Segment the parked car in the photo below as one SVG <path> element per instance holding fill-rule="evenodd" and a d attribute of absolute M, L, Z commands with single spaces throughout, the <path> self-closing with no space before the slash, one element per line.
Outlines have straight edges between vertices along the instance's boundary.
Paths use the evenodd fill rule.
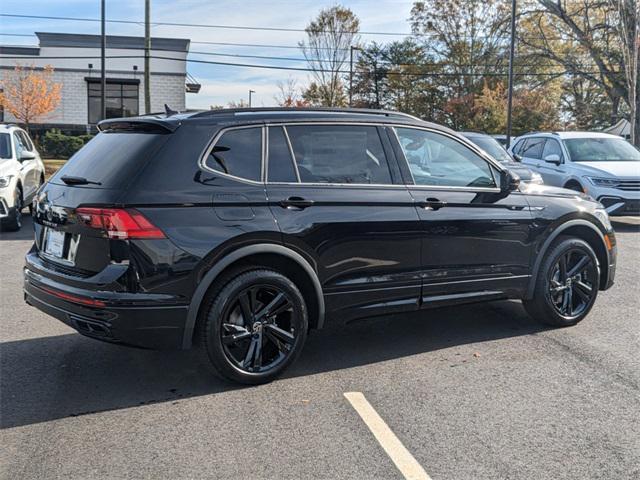
<path fill-rule="evenodd" d="M 630 143 L 618 136 L 603 133 L 589 132 L 555 132 L 553 133 L 533 133 L 521 136 L 513 146 L 511 152 L 521 158 L 523 164 L 528 166 L 542 175 L 545 184 L 566 188 L 586 193 L 603 204 L 610 216 L 631 215 L 640 215 L 640 151 Z"/>
<path fill-rule="evenodd" d="M 16 231 L 22 227 L 22 211 L 25 205 L 29 205 L 39 188 L 44 182 L 44 165 L 38 153 L 26 131 L 14 125 L 0 124 L 0 227 L 4 230 Z"/>
<path fill-rule="evenodd" d="M 490 136 L 500 143 L 503 147 L 507 148 L 507 135 L 503 134 L 494 134 Z M 511 144 L 513 144 L 517 138 L 517 137 L 512 136 L 511 139 Z"/>
<path fill-rule="evenodd" d="M 326 322 L 421 310 L 441 306 L 501 299 L 522 299 L 529 313 L 540 322 L 557 326 L 573 325 L 587 316 L 599 292 L 613 285 L 616 261 L 615 236 L 602 205 L 582 194 L 568 190 L 523 184 L 501 163 L 449 129 L 399 113 L 380 111 L 301 109 L 238 109 L 108 120 L 99 123 L 100 133 L 78 152 L 49 180 L 37 197 L 34 216 L 35 243 L 26 256 L 24 285 L 25 301 L 92 338 L 120 344 L 159 349 L 199 349 L 220 377 L 249 384 L 268 382 L 284 371 L 300 354 L 309 329 L 321 329 Z"/>
<path fill-rule="evenodd" d="M 518 175 L 523 182 L 538 184 L 544 183 L 540 174 L 533 171 L 515 160 L 509 152 L 493 137 L 483 133 L 475 132 L 460 132 L 463 136 L 475 144 L 501 163 L 507 168 Z"/>

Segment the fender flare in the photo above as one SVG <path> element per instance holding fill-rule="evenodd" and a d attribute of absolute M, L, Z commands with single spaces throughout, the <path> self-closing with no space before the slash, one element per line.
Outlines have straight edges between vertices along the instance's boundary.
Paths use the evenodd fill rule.
<path fill-rule="evenodd" d="M 560 235 L 569 228 L 577 226 L 582 226 L 590 228 L 597 234 L 606 250 L 606 244 L 602 232 L 592 223 L 586 220 L 574 219 L 561 224 L 550 233 L 542 245 L 534 263 L 531 276 L 526 294 L 526 298 L 529 299 L 533 298 L 537 278 L 540 267 L 546 253 L 552 242 Z M 604 268 L 609 266 L 600 266 L 600 275 Z"/>
<path fill-rule="evenodd" d="M 314 269 L 304 257 L 289 248 L 277 244 L 264 243 L 245 246 L 238 249 L 225 256 L 208 271 L 199 283 L 192 297 L 188 310 L 183 337 L 182 348 L 187 349 L 191 348 L 196 323 L 200 307 L 207 291 L 224 269 L 242 258 L 255 254 L 272 253 L 284 256 L 296 262 L 308 275 L 317 298 L 318 306 L 318 319 L 316 328 L 321 329 L 324 323 L 325 313 L 325 303 L 321 284 Z"/>

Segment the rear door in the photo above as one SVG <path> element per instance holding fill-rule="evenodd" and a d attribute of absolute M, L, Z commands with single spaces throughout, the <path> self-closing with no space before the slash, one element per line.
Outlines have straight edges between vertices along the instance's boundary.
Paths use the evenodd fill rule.
<path fill-rule="evenodd" d="M 552 138 L 548 138 L 545 143 L 543 151 L 541 156 L 542 160 L 540 164 L 539 170 L 546 184 L 560 187 L 564 186 L 566 179 L 566 160 L 564 157 L 560 143 L 558 140 Z M 556 164 L 552 160 L 556 156 L 560 159 Z"/>
<path fill-rule="evenodd" d="M 281 230 L 285 244 L 307 256 L 317 266 L 324 293 L 328 311 L 340 312 L 342 318 L 416 309 L 420 290 L 420 241 L 419 221 L 412 197 L 402 182 L 389 142 L 380 127 L 373 125 L 335 124 L 293 124 L 268 127 L 267 192 L 270 205 Z"/>
<path fill-rule="evenodd" d="M 531 246 L 529 238 L 531 215 L 525 197 L 518 192 L 502 193 L 499 187 L 499 170 L 477 151 L 473 150 L 454 136 L 441 132 L 415 128 L 396 127 L 390 133 L 404 162 L 400 164 L 404 171 L 421 220 L 422 235 L 423 303 L 433 305 L 475 300 L 479 298 L 498 298 L 519 293 L 527 285 Z"/>

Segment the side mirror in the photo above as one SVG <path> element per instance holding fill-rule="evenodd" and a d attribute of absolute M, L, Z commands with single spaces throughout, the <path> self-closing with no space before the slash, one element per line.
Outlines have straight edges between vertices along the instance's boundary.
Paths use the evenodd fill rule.
<path fill-rule="evenodd" d="M 508 170 L 503 170 L 500 175 L 500 188 L 503 193 L 506 193 L 514 191 L 518 189 L 520 185 L 520 178 L 517 174 L 513 172 Z"/>
<path fill-rule="evenodd" d="M 522 162 L 523 158 L 521 155 L 517 154 L 513 154 L 513 157 L 516 162 Z"/>
<path fill-rule="evenodd" d="M 20 156 L 19 161 L 22 162 L 33 160 L 37 157 L 36 156 L 34 152 L 27 151 L 23 151 Z"/>
<path fill-rule="evenodd" d="M 552 163 L 558 165 L 561 163 L 561 159 L 559 155 L 557 154 L 548 154 L 544 159 L 545 162 Z"/>

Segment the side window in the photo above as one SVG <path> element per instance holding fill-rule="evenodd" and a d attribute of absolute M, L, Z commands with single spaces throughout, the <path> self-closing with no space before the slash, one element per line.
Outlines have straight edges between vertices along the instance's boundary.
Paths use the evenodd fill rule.
<path fill-rule="evenodd" d="M 30 140 L 26 133 L 22 131 L 18 131 L 16 132 L 19 137 L 21 141 L 22 147 L 23 145 L 24 150 L 31 151 L 33 151 L 33 145 Z"/>
<path fill-rule="evenodd" d="M 521 151 L 526 140 L 521 140 L 517 142 L 513 148 L 513 153 L 516 154 L 521 155 Z"/>
<path fill-rule="evenodd" d="M 13 133 L 14 144 L 15 146 L 16 159 L 20 160 L 22 153 L 22 152 L 26 150 L 25 146 L 22 143 L 22 141 L 18 134 L 17 130 L 16 132 Z"/>
<path fill-rule="evenodd" d="M 268 140 L 268 150 L 267 161 L 268 181 L 273 182 L 296 182 L 298 181 L 289 145 L 283 127 L 269 127 Z"/>
<path fill-rule="evenodd" d="M 205 162 L 208 168 L 224 173 L 238 177 L 255 181 L 261 181 L 262 149 L 262 139 L 261 128 L 248 128 L 236 129 L 225 132 L 216 142 Z"/>
<path fill-rule="evenodd" d="M 489 163 L 464 145 L 453 139 L 443 135 L 423 130 L 408 128 L 396 128 L 397 135 L 410 168 L 414 181 L 417 185 L 472 187 L 495 187 L 496 185 Z"/>
<path fill-rule="evenodd" d="M 547 139 L 542 155 L 542 159 L 545 159 L 549 157 L 549 155 L 557 155 L 561 160 L 563 156 L 560 144 L 557 140 Z"/>
<path fill-rule="evenodd" d="M 392 181 L 388 164 L 376 126 L 328 125 L 286 126 L 292 146 L 301 182 L 312 183 L 371 184 L 391 184 Z"/>
<path fill-rule="evenodd" d="M 520 154 L 521 156 L 529 158 L 537 159 L 541 159 L 544 146 L 546 138 L 535 138 L 529 138 L 525 140 L 525 144 Z"/>

